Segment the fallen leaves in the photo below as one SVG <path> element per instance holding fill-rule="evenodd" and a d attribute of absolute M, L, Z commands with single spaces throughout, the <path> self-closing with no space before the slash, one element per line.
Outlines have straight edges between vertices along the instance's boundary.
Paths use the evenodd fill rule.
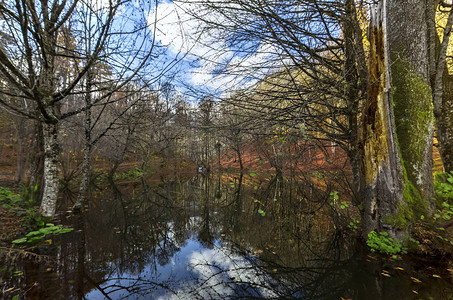
<path fill-rule="evenodd" d="M 414 277 L 411 277 L 411 280 L 415 283 L 421 283 L 422 281 Z"/>

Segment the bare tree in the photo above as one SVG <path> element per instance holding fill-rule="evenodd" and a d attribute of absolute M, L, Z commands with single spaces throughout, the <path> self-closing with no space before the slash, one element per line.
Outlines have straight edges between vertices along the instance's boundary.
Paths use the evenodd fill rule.
<path fill-rule="evenodd" d="M 206 22 L 201 27 L 207 35 L 213 35 L 215 40 L 223 40 L 235 58 L 217 62 L 221 65 L 216 70 L 222 70 L 227 77 L 242 78 L 242 92 L 234 97 L 227 96 L 224 100 L 239 107 L 248 118 L 251 127 L 267 127 L 276 124 L 286 125 L 290 128 L 302 125 L 306 136 L 310 138 L 332 141 L 346 151 L 352 164 L 356 201 L 360 202 L 363 171 L 361 165 L 358 141 L 360 124 L 361 104 L 366 97 L 368 77 L 363 40 L 363 35 L 359 21 L 359 14 L 366 21 L 365 8 L 351 0 L 345 1 L 325 1 L 315 0 L 293 1 L 270 1 L 266 0 L 246 1 L 239 0 L 223 1 L 190 1 L 191 7 L 181 0 L 181 7 L 197 19 Z"/>
<path fill-rule="evenodd" d="M 90 81 L 90 71 L 101 61 L 107 61 L 112 69 L 112 76 L 104 79 L 102 87 L 107 95 L 121 87 L 143 67 L 147 64 L 153 49 L 154 40 L 146 22 L 146 8 L 135 7 L 133 2 L 111 1 L 105 6 L 98 2 L 75 1 L 71 2 L 47 1 L 34 2 L 18 0 L 0 3 L 0 15 L 4 21 L 2 30 L 15 40 L 4 48 L 0 48 L 0 71 L 6 83 L 18 91 L 12 94 L 2 86 L 0 90 L 0 104 L 8 110 L 29 118 L 37 120 L 42 124 L 44 151 L 44 192 L 40 210 L 43 216 L 50 217 L 54 215 L 57 203 L 59 178 L 58 163 L 59 146 L 58 139 L 59 124 L 62 120 L 88 109 L 95 103 L 80 106 L 78 96 L 97 92 L 88 88 L 87 92 L 86 78 Z M 23 102 L 12 101 L 16 97 L 24 98 Z M 70 68 L 72 72 L 68 73 L 66 68 Z M 123 47 L 130 44 L 129 48 Z"/>
<path fill-rule="evenodd" d="M 294 1 L 240 0 L 222 1 L 190 1 L 193 6 L 185 6 L 186 1 L 180 1 L 181 7 L 198 19 L 204 21 L 204 31 L 217 34 L 216 38 L 225 40 L 231 51 L 243 60 L 230 59 L 221 68 L 230 75 L 240 75 L 245 81 L 258 83 L 244 90 L 241 96 L 226 99 L 249 114 L 251 124 L 285 124 L 291 127 L 302 123 L 309 138 L 336 142 L 348 154 L 353 173 L 353 190 L 358 204 L 363 203 L 364 235 L 373 230 L 385 230 L 398 237 L 407 233 L 408 225 L 422 214 L 429 214 L 432 209 L 432 137 L 434 128 L 433 101 L 436 115 L 440 116 L 442 94 L 442 80 L 446 49 L 453 19 L 447 21 L 443 41 L 435 51 L 436 32 L 434 14 L 439 5 L 449 6 L 442 1 L 413 3 L 390 0 L 372 1 L 369 11 L 361 0 L 329 1 L 314 0 Z M 370 52 L 366 57 L 362 28 L 367 19 L 367 10 L 373 15 L 373 22 L 369 30 Z M 445 124 L 439 126 L 441 151 L 445 142 Z M 260 54 L 264 57 L 255 64 L 247 63 L 247 59 Z"/>

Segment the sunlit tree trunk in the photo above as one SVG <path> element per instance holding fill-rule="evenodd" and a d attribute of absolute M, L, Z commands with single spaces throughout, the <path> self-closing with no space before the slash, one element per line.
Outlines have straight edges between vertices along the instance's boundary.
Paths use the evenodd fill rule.
<path fill-rule="evenodd" d="M 439 144 L 439 148 L 444 168 L 446 172 L 453 172 L 453 75 L 448 74 L 448 71 L 445 71 L 443 82 L 444 87 L 441 101 L 440 105 L 439 114 L 436 114 L 437 126 L 438 131 L 437 133 Z"/>
<path fill-rule="evenodd" d="M 417 220 L 420 215 L 428 213 L 430 208 L 432 189 L 432 161 L 431 157 L 433 126 L 432 100 L 428 77 L 428 46 L 426 19 L 426 0 L 410 1 L 382 0 L 372 5 L 370 33 L 370 71 L 368 97 L 364 112 L 364 119 L 360 143 L 365 176 L 363 229 L 365 235 L 372 230 L 389 232 L 392 236 L 400 238 L 407 234 L 408 225 Z"/>
<path fill-rule="evenodd" d="M 434 35 L 430 37 L 430 47 L 437 49 L 434 59 L 431 62 L 431 81 L 433 98 L 434 114 L 436 118 L 437 131 L 437 135 L 439 146 L 439 150 L 446 173 L 453 171 L 453 76 L 449 74 L 446 61 L 447 49 L 451 39 L 451 34 L 453 23 L 453 10 L 450 9 L 441 42 L 438 42 L 438 36 Z M 432 11 L 430 16 L 431 22 L 430 26 L 431 32 L 435 32 L 436 28 L 434 12 L 433 6 Z"/>
<path fill-rule="evenodd" d="M 56 89 L 55 81 L 54 77 L 56 56 L 54 54 L 57 36 L 54 32 L 52 34 L 46 31 L 43 35 L 42 40 L 42 46 L 44 53 L 43 65 L 38 76 L 39 86 L 35 93 L 38 108 L 41 114 L 41 121 L 43 121 L 44 163 L 44 183 L 43 196 L 40 208 L 41 215 L 45 217 L 53 217 L 55 214 L 57 203 L 59 188 L 59 153 L 58 130 L 60 119 L 58 116 L 58 103 L 55 103 L 53 95 Z"/>

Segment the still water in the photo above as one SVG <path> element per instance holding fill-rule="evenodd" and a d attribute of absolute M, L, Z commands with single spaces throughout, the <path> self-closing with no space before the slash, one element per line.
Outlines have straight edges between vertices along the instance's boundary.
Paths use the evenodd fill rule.
<path fill-rule="evenodd" d="M 181 180 L 162 178 L 160 183 L 139 182 L 117 185 L 112 183 L 94 190 L 89 208 L 82 216 L 68 213 L 63 205 L 60 218 L 63 225 L 74 228 L 73 232 L 54 237 L 47 245 L 35 249 L 39 256 L 22 255 L 14 258 L 3 255 L 0 275 L 1 299 L 326 299 L 453 299 L 452 275 L 441 261 L 438 266 L 418 266 L 399 259 L 384 258 L 371 255 L 355 244 L 357 232 L 352 228 L 343 228 L 339 225 L 354 219 L 354 212 L 339 212 L 331 207 L 328 187 L 317 189 L 300 179 L 266 178 L 236 174 L 237 175 L 207 176 L 199 175 L 191 179 Z"/>

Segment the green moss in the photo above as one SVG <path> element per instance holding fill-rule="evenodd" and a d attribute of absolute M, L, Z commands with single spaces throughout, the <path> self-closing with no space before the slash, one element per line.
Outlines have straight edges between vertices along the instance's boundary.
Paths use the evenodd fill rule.
<path fill-rule="evenodd" d="M 393 55 L 391 68 L 394 111 L 396 131 L 401 154 L 410 182 L 417 182 L 418 174 L 422 169 L 421 164 L 424 158 L 425 151 L 426 139 L 429 135 L 429 131 L 434 117 L 433 114 L 431 89 L 428 81 L 423 78 L 413 67 L 410 63 L 399 55 Z"/>
<path fill-rule="evenodd" d="M 412 223 L 416 221 L 423 215 L 427 215 L 427 206 L 421 194 L 415 185 L 420 171 L 425 152 L 426 139 L 429 135 L 430 125 L 433 119 L 431 90 L 429 84 L 421 75 L 417 73 L 409 62 L 399 57 L 392 57 L 392 88 L 393 92 L 392 97 L 394 108 L 394 112 L 398 147 L 404 175 L 404 184 L 403 201 L 399 203 L 395 213 L 383 219 L 385 223 L 394 225 L 402 229 L 406 228 L 408 223 Z"/>
<path fill-rule="evenodd" d="M 404 180 L 405 188 L 403 194 L 403 200 L 398 206 L 396 210 L 395 214 L 385 217 L 383 220 L 384 223 L 393 225 L 401 229 L 405 229 L 407 227 L 408 223 L 412 223 L 420 219 L 421 215 L 427 215 L 428 213 L 427 205 L 426 204 L 416 187 L 410 182 L 408 178 L 406 169 L 404 167 L 404 161 L 402 161 L 403 166 Z"/>

